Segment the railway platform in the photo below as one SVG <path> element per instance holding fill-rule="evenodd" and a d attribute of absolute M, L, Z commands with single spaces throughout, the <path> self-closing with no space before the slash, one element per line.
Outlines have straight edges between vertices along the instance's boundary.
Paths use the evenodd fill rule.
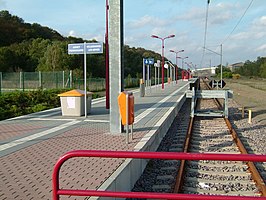
<path fill-rule="evenodd" d="M 109 134 L 109 111 L 105 109 L 105 98 L 96 99 L 92 101 L 91 114 L 86 117 L 70 117 L 62 116 L 61 112 L 61 108 L 54 109 L 6 120 L 0 122 L 0 199 L 6 200 L 13 199 L 52 199 L 52 172 L 55 164 L 59 157 L 71 150 L 100 150 L 135 151 L 155 151 L 164 135 L 168 130 L 185 100 L 190 81 L 179 81 L 178 84 L 172 83 L 166 86 L 163 91 L 159 86 L 146 89 L 146 93 L 145 97 L 140 97 L 139 90 L 132 91 L 135 98 L 135 115 L 133 139 L 126 145 L 126 140 L 125 133 L 113 134 Z M 63 165 L 60 172 L 60 187 L 72 189 L 90 189 L 127 191 L 131 189 L 148 162 L 145 160 L 135 163 L 130 159 L 112 159 L 90 158 L 73 158 Z M 59 199 L 84 199 L 84 197 L 71 197 L 63 196 Z"/>

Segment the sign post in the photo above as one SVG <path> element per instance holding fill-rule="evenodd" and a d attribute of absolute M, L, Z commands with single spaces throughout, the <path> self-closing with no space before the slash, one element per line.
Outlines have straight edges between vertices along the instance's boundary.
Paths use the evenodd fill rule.
<path fill-rule="evenodd" d="M 89 43 L 83 42 L 85 43 L 80 43 L 68 44 L 68 54 L 72 55 L 75 54 L 83 54 L 84 56 L 84 95 L 85 100 L 84 103 L 85 119 L 87 116 L 87 79 L 87 75 L 86 77 L 87 71 L 86 54 L 102 54 L 103 52 L 103 43 Z"/>
<path fill-rule="evenodd" d="M 143 77 L 145 77 L 145 67 L 147 64 L 147 77 L 146 86 L 149 86 L 151 90 L 151 86 L 150 71 L 150 65 L 153 65 L 154 63 L 154 58 L 144 58 L 143 61 Z"/>

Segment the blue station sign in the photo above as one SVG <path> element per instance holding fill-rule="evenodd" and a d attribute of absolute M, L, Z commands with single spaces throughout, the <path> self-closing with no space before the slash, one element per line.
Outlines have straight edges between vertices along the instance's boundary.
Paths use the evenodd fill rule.
<path fill-rule="evenodd" d="M 144 60 L 144 64 L 147 65 L 153 65 L 154 63 L 154 59 L 152 58 L 145 58 Z"/>

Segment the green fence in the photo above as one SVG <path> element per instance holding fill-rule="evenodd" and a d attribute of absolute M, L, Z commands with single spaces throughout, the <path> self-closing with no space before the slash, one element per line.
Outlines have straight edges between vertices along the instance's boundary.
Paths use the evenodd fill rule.
<path fill-rule="evenodd" d="M 84 89 L 84 78 L 74 77 L 72 71 L 58 71 L 56 72 L 0 72 L 0 93 L 3 92 L 14 91 L 18 90 L 23 91 L 31 90 L 46 89 L 55 89 L 67 88 Z M 93 78 L 87 77 L 87 87 L 89 91 L 100 91 L 105 90 L 105 78 Z M 124 82 L 124 87 L 138 87 L 139 83 L 139 80 L 135 78 L 126 78 Z"/>

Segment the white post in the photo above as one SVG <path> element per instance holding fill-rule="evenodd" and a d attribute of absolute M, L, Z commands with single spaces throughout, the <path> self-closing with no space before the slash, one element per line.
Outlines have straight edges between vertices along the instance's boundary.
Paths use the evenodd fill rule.
<path fill-rule="evenodd" d="M 70 83 L 70 88 L 74 87 L 73 86 L 73 72 L 74 71 L 70 70 L 70 74 L 69 77 L 70 75 L 69 79 Z"/>
<path fill-rule="evenodd" d="M 129 96 L 127 92 L 126 97 L 126 144 L 130 143 L 129 142 L 129 132 L 128 117 L 129 112 L 128 105 L 128 96 Z"/>
<path fill-rule="evenodd" d="M 155 71 L 155 76 L 154 74 L 155 80 L 155 87 L 156 89 L 157 81 L 157 72 L 156 67 L 157 69 L 156 64 L 157 65 L 155 62 L 156 65 L 154 65 L 155 69 L 154 67 Z"/>
<path fill-rule="evenodd" d="M 252 110 L 249 110 L 249 116 L 248 123 L 251 124 L 252 122 Z"/>
<path fill-rule="evenodd" d="M 143 60 L 143 82 L 145 85 L 145 68 L 144 57 Z"/>
<path fill-rule="evenodd" d="M 170 83 L 171 85 L 172 77 L 172 67 L 173 66 L 169 65 L 170 69 Z"/>
<path fill-rule="evenodd" d="M 160 75 L 160 65 L 159 63 L 158 71 L 157 75 L 158 73 L 158 85 L 159 87 Z"/>
<path fill-rule="evenodd" d="M 149 86 L 150 74 L 150 68 L 148 64 L 147 69 L 147 86 Z"/>
<path fill-rule="evenodd" d="M 176 72 L 175 67 L 173 67 L 174 75 L 173 74 L 173 79 L 174 83 L 173 81 L 174 84 L 176 80 L 176 74 L 175 70 Z"/>
<path fill-rule="evenodd" d="M 221 45 L 221 62 L 220 60 L 221 64 L 221 83 L 222 85 L 222 80 L 223 76 L 222 73 L 223 75 L 222 62 L 222 43 Z M 222 88 L 222 87 L 221 86 L 221 88 Z"/>
<path fill-rule="evenodd" d="M 22 76 L 23 76 L 22 72 L 20 72 L 20 90 L 22 87 Z"/>
<path fill-rule="evenodd" d="M 39 71 L 39 86 L 41 89 L 42 85 L 42 73 L 43 72 Z"/>
<path fill-rule="evenodd" d="M 87 84 L 87 78 L 86 76 L 87 72 L 86 57 L 86 42 L 84 42 L 84 104 L 85 118 L 87 118 L 87 86 L 86 88 Z"/>
<path fill-rule="evenodd" d="M 63 82 L 62 80 L 63 84 L 63 88 L 65 88 L 65 72 L 64 70 L 62 74 L 63 78 L 62 76 L 63 80 Z"/>

